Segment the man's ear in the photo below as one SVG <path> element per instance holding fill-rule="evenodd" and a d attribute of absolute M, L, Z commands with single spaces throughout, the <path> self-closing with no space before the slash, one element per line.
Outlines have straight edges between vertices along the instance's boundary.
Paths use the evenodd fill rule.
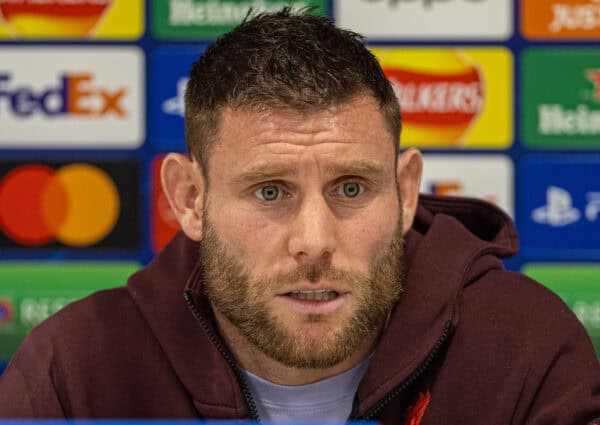
<path fill-rule="evenodd" d="M 161 180 L 163 189 L 172 210 L 186 235 L 191 239 L 197 241 L 202 240 L 202 219 L 204 194 L 205 186 L 204 177 L 198 163 L 183 155 L 174 153 L 170 153 L 164 158 L 161 168 Z"/>
<path fill-rule="evenodd" d="M 416 212 L 418 201 L 419 190 L 422 172 L 423 162 L 421 153 L 416 148 L 409 148 L 399 155 L 397 161 L 397 180 L 401 198 L 403 218 L 403 234 L 405 234 L 412 226 Z"/>

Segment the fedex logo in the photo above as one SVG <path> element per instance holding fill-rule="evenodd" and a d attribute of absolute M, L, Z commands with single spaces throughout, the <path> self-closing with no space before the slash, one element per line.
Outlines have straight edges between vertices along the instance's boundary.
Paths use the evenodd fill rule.
<path fill-rule="evenodd" d="M 0 101 L 8 105 L 8 110 L 20 117 L 27 117 L 37 112 L 50 116 L 62 115 L 66 114 L 88 116 L 103 116 L 111 113 L 120 118 L 124 118 L 127 114 L 123 104 L 123 99 L 127 92 L 127 88 L 119 88 L 115 90 L 110 90 L 94 84 L 94 73 L 88 72 L 62 74 L 54 85 L 45 87 L 38 90 L 24 86 L 11 86 L 12 77 L 10 73 L 0 73 Z"/>
<path fill-rule="evenodd" d="M 136 46 L 85 46 L 42 46 L 0 46 L 0 145 L 0 149 L 10 147 L 22 149 L 31 148 L 56 148 L 133 149 L 139 147 L 145 139 L 145 60 L 143 51 Z"/>

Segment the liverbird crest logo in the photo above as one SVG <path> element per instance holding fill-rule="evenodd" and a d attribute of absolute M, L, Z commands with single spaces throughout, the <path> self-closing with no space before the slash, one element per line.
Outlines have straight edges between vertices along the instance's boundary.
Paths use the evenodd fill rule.
<path fill-rule="evenodd" d="M 404 425 L 420 425 L 424 414 L 428 406 L 430 401 L 431 395 L 429 389 L 424 393 L 419 393 L 419 397 L 413 406 L 411 406 L 407 409 L 405 422 Z"/>

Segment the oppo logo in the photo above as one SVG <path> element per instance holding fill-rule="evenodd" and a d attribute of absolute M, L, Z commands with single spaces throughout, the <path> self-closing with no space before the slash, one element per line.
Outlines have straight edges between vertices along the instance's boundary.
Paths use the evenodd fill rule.
<path fill-rule="evenodd" d="M 429 8 L 433 7 L 437 3 L 452 3 L 454 0 L 362 0 L 369 3 L 378 3 L 385 2 L 391 7 L 396 7 L 403 3 L 413 3 L 411 4 L 419 3 L 425 8 Z M 482 3 L 487 0 L 458 0 L 460 1 L 470 3 Z"/>

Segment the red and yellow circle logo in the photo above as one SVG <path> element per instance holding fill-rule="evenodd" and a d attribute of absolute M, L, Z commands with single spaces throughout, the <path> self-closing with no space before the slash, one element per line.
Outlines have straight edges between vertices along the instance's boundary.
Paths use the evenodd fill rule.
<path fill-rule="evenodd" d="M 49 0 L 41 2 L 37 0 L 0 0 L 0 12 L 5 21 L 18 30 L 19 34 L 34 36 L 43 36 L 47 34 L 58 34 L 64 36 L 85 36 L 91 32 L 111 5 L 114 0 Z"/>
<path fill-rule="evenodd" d="M 399 100 L 403 122 L 401 145 L 431 148 L 506 148 L 513 142 L 512 109 L 512 57 L 509 51 L 503 48 L 468 48 L 460 49 L 441 47 L 414 48 L 410 47 L 377 47 L 370 49 L 377 57 Z"/>
<path fill-rule="evenodd" d="M 81 247 L 96 244 L 112 231 L 118 219 L 120 207 L 119 193 L 112 179 L 101 169 L 93 165 L 76 163 L 54 169 L 45 165 L 33 164 L 20 166 L 9 171 L 0 182 L 0 229 L 10 238 L 21 245 L 32 246 L 40 246 L 55 240 L 66 245 Z"/>

